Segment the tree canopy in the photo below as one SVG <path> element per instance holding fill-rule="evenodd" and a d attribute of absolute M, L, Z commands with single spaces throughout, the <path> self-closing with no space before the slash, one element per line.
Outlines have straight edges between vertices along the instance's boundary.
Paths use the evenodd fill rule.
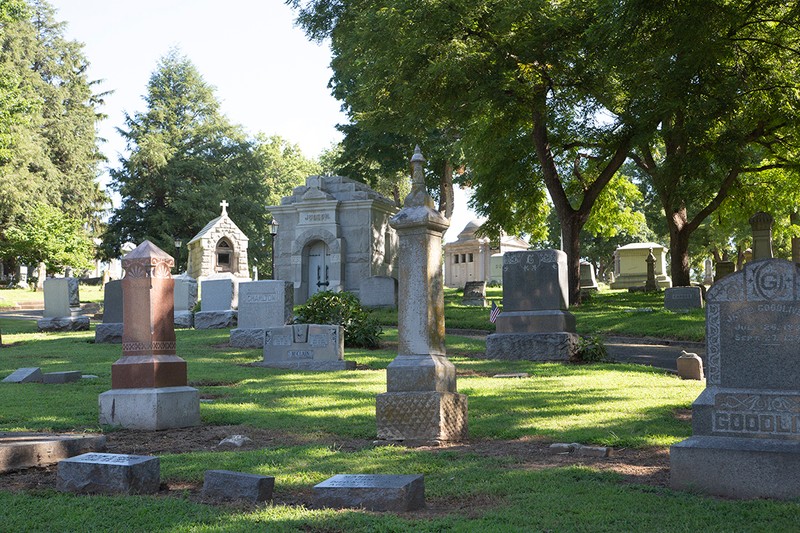
<path fill-rule="evenodd" d="M 120 193 L 122 202 L 111 218 L 103 238 L 103 251 L 108 256 L 116 256 L 125 241 L 139 242 L 148 239 L 167 250 L 173 250 L 173 239 L 179 237 L 186 243 L 210 220 L 219 215 L 220 200 L 228 200 L 230 217 L 250 239 L 249 258 L 265 273 L 269 254 L 267 234 L 269 219 L 263 206 L 277 202 L 317 167 L 305 159 L 297 147 L 277 137 L 249 139 L 241 127 L 230 123 L 222 113 L 214 91 L 187 57 L 174 48 L 161 58 L 147 85 L 146 111 L 125 116 L 125 128 L 119 130 L 127 142 L 128 154 L 120 158 L 118 167 L 111 170 L 112 187 Z"/>

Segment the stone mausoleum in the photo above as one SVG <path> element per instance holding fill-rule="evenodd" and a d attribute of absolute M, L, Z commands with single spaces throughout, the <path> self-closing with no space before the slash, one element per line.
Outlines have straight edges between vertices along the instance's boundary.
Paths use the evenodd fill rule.
<path fill-rule="evenodd" d="M 656 260 L 654 265 L 656 285 L 660 290 L 672 287 L 671 277 L 667 273 L 667 267 L 666 258 L 667 248 L 657 243 L 633 243 L 618 248 L 614 253 L 614 281 L 610 283 L 610 289 L 624 289 L 634 287 L 644 287 L 647 277 L 647 264 L 646 260 L 651 250 Z"/>
<path fill-rule="evenodd" d="M 477 220 L 472 220 L 464 228 L 458 236 L 457 240 L 444 245 L 445 281 L 445 287 L 463 288 L 468 281 L 502 282 L 503 254 L 510 251 L 523 251 L 528 250 L 529 244 L 521 238 L 504 235 L 497 241 L 492 242 L 488 237 L 479 237 L 475 234 L 482 224 Z"/>
<path fill-rule="evenodd" d="M 220 216 L 210 221 L 188 244 L 189 256 L 187 274 L 196 280 L 201 281 L 210 277 L 228 274 L 241 280 L 249 280 L 247 247 L 249 239 L 236 225 L 229 217 L 227 212 L 228 202 L 223 200 L 220 204 L 222 211 Z"/>
<path fill-rule="evenodd" d="M 294 303 L 302 303 L 319 291 L 348 291 L 359 294 L 362 281 L 375 276 L 396 277 L 397 236 L 394 229 L 389 226 L 389 220 L 398 210 L 394 203 L 360 182 L 337 176 L 313 176 L 306 179 L 306 185 L 295 188 L 292 195 L 283 198 L 280 205 L 267 207 L 279 225 L 275 245 L 275 269 L 276 279 L 291 281 L 294 287 Z"/>

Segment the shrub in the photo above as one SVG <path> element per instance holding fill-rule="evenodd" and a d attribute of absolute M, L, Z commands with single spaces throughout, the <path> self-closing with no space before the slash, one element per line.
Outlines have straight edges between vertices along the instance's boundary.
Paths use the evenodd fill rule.
<path fill-rule="evenodd" d="M 608 352 L 603 342 L 599 337 L 590 335 L 579 338 L 577 351 L 572 358 L 572 361 L 578 363 L 588 363 L 605 361 L 608 357 Z"/>
<path fill-rule="evenodd" d="M 361 305 L 355 294 L 348 292 L 336 292 L 324 291 L 314 295 L 307 302 L 296 309 L 294 322 L 305 324 L 337 324 L 342 326 L 344 330 L 344 341 L 346 346 L 351 347 L 379 348 L 379 337 L 383 331 L 381 326 Z"/>

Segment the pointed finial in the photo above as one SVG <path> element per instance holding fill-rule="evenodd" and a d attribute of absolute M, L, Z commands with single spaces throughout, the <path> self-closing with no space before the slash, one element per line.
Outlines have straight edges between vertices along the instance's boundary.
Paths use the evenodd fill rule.
<path fill-rule="evenodd" d="M 419 145 L 417 145 L 410 160 L 412 169 L 411 181 L 412 179 L 411 190 L 405 201 L 405 206 L 424 206 L 433 207 L 433 200 L 427 194 L 425 186 L 424 164 L 426 161 L 421 152 Z"/>
<path fill-rule="evenodd" d="M 417 162 L 425 163 L 427 161 L 426 160 L 421 152 L 420 146 L 416 144 L 411 160 L 412 163 Z"/>
<path fill-rule="evenodd" d="M 229 203 L 225 200 L 224 200 L 219 204 L 222 208 L 222 216 L 223 216 L 227 215 L 227 208 L 229 205 Z"/>

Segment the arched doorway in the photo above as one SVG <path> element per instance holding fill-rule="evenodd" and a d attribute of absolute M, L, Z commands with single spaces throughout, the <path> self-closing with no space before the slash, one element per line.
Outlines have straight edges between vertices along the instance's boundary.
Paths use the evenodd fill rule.
<path fill-rule="evenodd" d="M 325 242 L 321 241 L 317 241 L 309 247 L 308 258 L 308 296 L 309 298 L 318 292 L 327 290 L 330 284 L 329 280 L 330 258 L 329 248 Z"/>
<path fill-rule="evenodd" d="M 215 249 L 216 260 L 215 271 L 218 272 L 233 272 L 234 252 L 230 239 L 224 237 L 217 242 Z"/>

